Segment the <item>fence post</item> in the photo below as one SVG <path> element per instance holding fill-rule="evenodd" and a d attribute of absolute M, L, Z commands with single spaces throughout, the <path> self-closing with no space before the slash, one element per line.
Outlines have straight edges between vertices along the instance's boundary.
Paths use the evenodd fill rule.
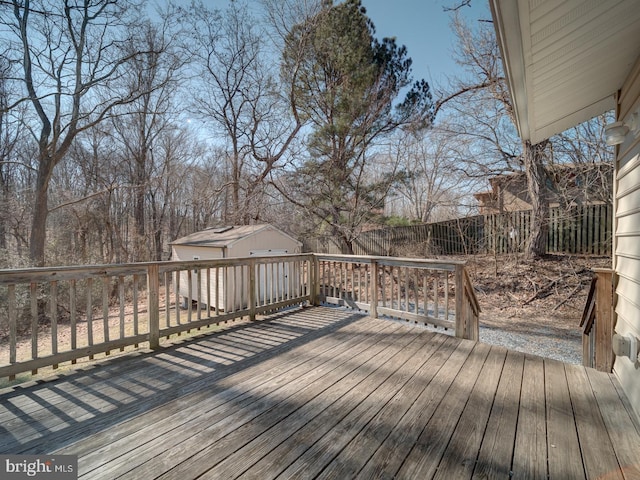
<path fill-rule="evenodd" d="M 149 342 L 151 350 L 159 348 L 160 329 L 159 322 L 159 268 L 158 264 L 150 264 L 147 268 L 147 292 L 149 332 Z"/>
<path fill-rule="evenodd" d="M 465 305 L 464 298 L 464 284 L 463 277 L 464 269 L 463 265 L 456 265 L 455 270 L 455 336 L 461 338 L 466 338 L 466 315 L 464 309 Z"/>
<path fill-rule="evenodd" d="M 378 318 L 378 313 L 377 309 L 378 305 L 378 286 L 379 282 L 378 269 L 378 264 L 376 260 L 372 258 L 371 263 L 371 280 L 370 285 L 371 291 L 371 295 L 370 316 L 374 318 Z"/>
<path fill-rule="evenodd" d="M 254 257 L 249 260 L 249 300 L 249 317 L 250 321 L 255 321 L 256 319 L 257 290 L 256 285 L 256 261 Z"/>
<path fill-rule="evenodd" d="M 600 371 L 612 372 L 614 358 L 612 344 L 614 329 L 613 318 L 613 272 L 609 269 L 593 269 L 597 277 L 596 286 L 596 329 L 595 352 L 595 368 Z"/>

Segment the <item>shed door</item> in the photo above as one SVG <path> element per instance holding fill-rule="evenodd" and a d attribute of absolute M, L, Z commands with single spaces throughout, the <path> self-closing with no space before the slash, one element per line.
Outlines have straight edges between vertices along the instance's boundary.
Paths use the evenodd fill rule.
<path fill-rule="evenodd" d="M 260 305 L 277 302 L 288 298 L 292 291 L 289 262 L 276 262 L 278 263 L 261 264 L 256 266 L 257 290 L 257 297 Z M 266 249 L 250 251 L 250 256 L 261 256 L 265 257 L 276 256 L 284 256 L 289 254 L 288 250 L 284 249 Z"/>

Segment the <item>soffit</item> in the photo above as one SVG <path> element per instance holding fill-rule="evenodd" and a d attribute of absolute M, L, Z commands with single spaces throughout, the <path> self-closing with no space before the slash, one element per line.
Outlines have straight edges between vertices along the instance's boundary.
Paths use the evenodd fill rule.
<path fill-rule="evenodd" d="M 621 87 L 640 54 L 640 0 L 490 0 L 491 7 L 508 83 L 514 104 L 518 129 L 522 138 L 537 143 L 615 107 L 615 95 Z"/>

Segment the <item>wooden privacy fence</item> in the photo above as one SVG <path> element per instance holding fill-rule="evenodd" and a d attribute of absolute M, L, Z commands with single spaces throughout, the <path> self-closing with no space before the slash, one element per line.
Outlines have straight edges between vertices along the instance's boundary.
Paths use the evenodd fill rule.
<path fill-rule="evenodd" d="M 531 222 L 531 210 L 498 214 L 474 216 L 434 223 L 384 228 L 361 233 L 353 244 L 354 253 L 360 255 L 396 255 L 399 247 L 419 246 L 425 255 L 457 255 L 487 253 L 503 254 L 524 251 L 530 234 Z M 556 253 L 594 255 L 611 255 L 613 210 L 610 204 L 576 206 L 568 209 L 557 207 L 550 208 L 547 253 Z M 306 240 L 306 248 L 312 251 L 326 253 L 342 253 L 336 243 L 327 237 Z"/>
<path fill-rule="evenodd" d="M 142 344 L 158 349 L 162 337 L 241 318 L 255 319 L 256 315 L 273 312 L 297 304 L 319 304 L 320 300 L 354 306 L 375 316 L 384 315 L 431 323 L 454 330 L 457 336 L 476 339 L 479 308 L 463 263 L 433 263 L 403 259 L 359 257 L 332 258 L 310 254 L 297 255 L 128 264 L 118 265 L 0 270 L 0 377 L 13 377 L 17 374 L 67 362 L 75 363 L 78 359 Z M 338 265 L 352 276 L 340 277 Z M 370 288 L 365 291 L 363 282 L 369 282 Z"/>

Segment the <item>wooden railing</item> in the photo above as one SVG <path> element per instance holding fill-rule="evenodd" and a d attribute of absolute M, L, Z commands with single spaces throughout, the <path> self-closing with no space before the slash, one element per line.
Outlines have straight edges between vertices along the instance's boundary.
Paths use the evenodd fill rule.
<path fill-rule="evenodd" d="M 609 269 L 595 269 L 585 308 L 580 325 L 583 331 L 582 337 L 583 351 L 583 365 L 607 372 L 612 372 L 614 358 L 612 346 L 612 341 L 614 330 L 613 297 L 613 271 Z"/>
<path fill-rule="evenodd" d="M 162 338 L 182 332 L 243 318 L 254 320 L 256 315 L 268 313 L 296 304 L 338 303 L 367 311 L 373 316 L 388 316 L 426 323 L 453 330 L 457 336 L 477 340 L 479 307 L 463 263 L 377 257 L 354 257 L 301 254 L 297 255 L 78 267 L 39 268 L 18 270 L 0 270 L 0 377 L 14 378 L 16 374 L 69 362 L 143 344 L 153 349 L 159 347 Z"/>
<path fill-rule="evenodd" d="M 463 262 L 446 262 L 403 258 L 333 255 L 317 255 L 318 264 L 318 295 L 321 300 L 328 303 L 349 306 L 367 312 L 373 317 L 386 316 L 434 326 L 452 330 L 457 337 L 479 340 L 479 305 Z"/>
<path fill-rule="evenodd" d="M 288 256 L 239 258 L 219 260 L 166 262 L 84 267 L 39 268 L 20 270 L 0 270 L 0 331 L 4 331 L 0 356 L 0 377 L 12 377 L 21 372 L 30 371 L 37 374 L 37 369 L 87 357 L 145 343 L 151 348 L 158 348 L 161 337 L 245 317 L 252 319 L 257 315 L 312 300 L 310 292 L 313 258 L 310 254 Z"/>

